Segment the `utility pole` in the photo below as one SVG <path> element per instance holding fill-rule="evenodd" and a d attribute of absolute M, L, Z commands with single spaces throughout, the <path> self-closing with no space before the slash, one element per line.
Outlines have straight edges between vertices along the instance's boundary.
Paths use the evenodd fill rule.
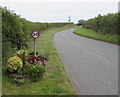
<path fill-rule="evenodd" d="M 71 20 L 71 16 L 69 16 L 68 21 L 69 23 Z"/>

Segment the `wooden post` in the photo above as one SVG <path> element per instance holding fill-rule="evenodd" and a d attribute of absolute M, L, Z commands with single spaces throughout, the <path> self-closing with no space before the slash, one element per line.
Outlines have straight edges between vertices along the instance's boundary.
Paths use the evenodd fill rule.
<path fill-rule="evenodd" d="M 34 54 L 36 58 L 36 42 L 34 38 Z"/>

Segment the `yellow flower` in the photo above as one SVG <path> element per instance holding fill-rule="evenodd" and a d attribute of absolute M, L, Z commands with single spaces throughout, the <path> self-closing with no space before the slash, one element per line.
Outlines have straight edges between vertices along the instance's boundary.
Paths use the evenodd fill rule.
<path fill-rule="evenodd" d="M 24 45 L 23 48 L 26 48 Z"/>
<path fill-rule="evenodd" d="M 28 54 L 28 51 L 26 50 L 19 50 L 19 51 L 15 53 L 18 55 L 20 55 L 24 53 L 25 51 L 25 56 L 29 55 Z"/>
<path fill-rule="evenodd" d="M 10 57 L 7 61 L 7 69 L 11 72 L 13 72 L 14 70 L 18 70 L 17 69 L 22 67 L 23 65 L 22 60 L 17 56 L 13 56 L 15 57 Z"/>

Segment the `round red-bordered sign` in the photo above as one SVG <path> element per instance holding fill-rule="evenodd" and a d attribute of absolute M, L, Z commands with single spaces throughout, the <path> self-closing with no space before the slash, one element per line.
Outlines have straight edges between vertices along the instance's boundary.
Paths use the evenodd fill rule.
<path fill-rule="evenodd" d="M 33 31 L 32 32 L 32 36 L 35 40 L 36 39 L 40 36 L 40 32 L 35 30 Z"/>

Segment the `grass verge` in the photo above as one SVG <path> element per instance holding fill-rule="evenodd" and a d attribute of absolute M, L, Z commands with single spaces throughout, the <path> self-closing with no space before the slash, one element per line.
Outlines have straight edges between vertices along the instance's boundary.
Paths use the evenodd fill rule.
<path fill-rule="evenodd" d="M 120 36 L 116 35 L 107 35 L 101 34 L 89 29 L 86 29 L 82 27 L 79 28 L 74 30 L 73 33 L 78 35 L 83 36 L 90 38 L 93 38 L 94 39 L 103 41 L 108 42 L 115 44 L 120 44 L 118 41 L 118 37 L 120 40 Z"/>
<path fill-rule="evenodd" d="M 18 86 L 10 82 L 10 80 L 7 76 L 3 75 L 3 94 L 6 95 L 75 95 L 77 94 L 75 89 L 71 83 L 70 80 L 67 75 L 64 69 L 64 65 L 63 65 L 57 52 L 54 46 L 53 40 L 52 38 L 55 33 L 60 31 L 63 30 L 75 27 L 74 25 L 66 25 L 66 26 L 59 28 L 52 28 L 45 31 L 41 34 L 40 38 L 36 39 L 37 48 L 37 52 L 38 51 L 42 53 L 47 53 L 49 54 L 49 58 L 47 62 L 46 61 L 47 67 L 47 68 L 46 72 L 44 76 L 40 81 L 33 83 L 29 82 L 22 85 Z M 33 50 L 33 42 L 31 42 L 30 45 L 31 46 L 30 50 Z"/>

